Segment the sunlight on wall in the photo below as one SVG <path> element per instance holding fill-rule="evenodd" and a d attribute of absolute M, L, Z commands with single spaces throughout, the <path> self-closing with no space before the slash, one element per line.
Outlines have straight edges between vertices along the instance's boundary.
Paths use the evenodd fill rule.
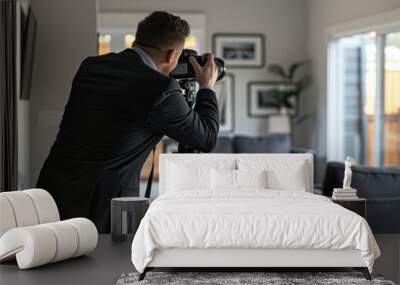
<path fill-rule="evenodd" d="M 198 41 L 195 36 L 191 35 L 190 35 L 186 38 L 184 48 L 192 49 L 197 50 L 199 49 L 198 45 Z"/>
<path fill-rule="evenodd" d="M 132 47 L 132 44 L 135 40 L 135 36 L 132 34 L 126 34 L 124 37 L 124 46 L 125 48 L 129 48 Z"/>
<path fill-rule="evenodd" d="M 112 37 L 108 34 L 99 34 L 98 37 L 98 55 L 102 55 L 111 52 L 111 39 Z"/>
<path fill-rule="evenodd" d="M 98 34 L 98 55 L 103 55 L 112 52 L 119 52 L 125 48 L 130 48 L 135 40 L 135 35 L 128 33 L 129 34 L 121 33 L 115 33 L 111 34 Z M 184 48 L 199 50 L 199 41 L 196 36 L 190 35 L 186 38 Z"/>

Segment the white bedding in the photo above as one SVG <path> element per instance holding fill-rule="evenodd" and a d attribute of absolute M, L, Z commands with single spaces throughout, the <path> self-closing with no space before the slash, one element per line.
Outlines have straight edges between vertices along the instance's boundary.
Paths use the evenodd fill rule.
<path fill-rule="evenodd" d="M 134 238 L 132 246 L 132 261 L 136 269 L 141 273 L 152 258 L 155 249 L 176 248 L 255 248 L 324 249 L 359 249 L 367 267 L 372 271 L 374 260 L 381 254 L 367 222 L 360 216 L 332 202 L 326 197 L 309 193 L 297 191 L 285 191 L 258 189 L 248 189 L 238 191 L 221 191 L 208 194 L 204 192 L 193 191 L 175 192 L 167 192 L 153 202 L 142 221 Z"/>

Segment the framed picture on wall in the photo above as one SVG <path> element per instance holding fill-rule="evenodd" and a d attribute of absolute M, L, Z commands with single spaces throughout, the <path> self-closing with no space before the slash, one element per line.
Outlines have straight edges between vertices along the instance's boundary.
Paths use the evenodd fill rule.
<path fill-rule="evenodd" d="M 222 133 L 233 132 L 234 130 L 234 75 L 228 72 L 223 79 L 219 81 L 215 84 L 214 88 L 218 97 L 218 103 L 220 119 L 220 127 L 219 131 Z"/>
<path fill-rule="evenodd" d="M 248 93 L 247 95 L 248 117 L 266 117 L 276 115 L 288 114 L 293 116 L 297 114 L 298 104 L 297 96 L 291 96 L 296 88 L 292 83 L 268 81 L 255 81 L 248 83 Z"/>
<path fill-rule="evenodd" d="M 213 35 L 213 52 L 216 57 L 220 57 L 225 61 L 225 65 L 232 68 L 236 67 L 245 68 L 260 68 L 264 66 L 265 58 L 265 40 L 263 34 L 240 34 L 220 33 Z"/>

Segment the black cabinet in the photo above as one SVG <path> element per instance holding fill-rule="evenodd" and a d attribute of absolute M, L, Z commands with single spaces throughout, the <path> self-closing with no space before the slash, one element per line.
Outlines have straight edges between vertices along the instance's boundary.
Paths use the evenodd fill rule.
<path fill-rule="evenodd" d="M 358 198 L 356 199 L 331 199 L 333 202 L 338 204 L 345 208 L 350 210 L 356 213 L 364 218 L 366 218 L 367 215 L 366 210 L 366 199 L 362 198 Z"/>
<path fill-rule="evenodd" d="M 146 198 L 134 197 L 121 197 L 119 198 L 113 198 L 111 201 L 111 235 L 113 241 L 122 241 L 126 240 L 128 234 L 135 234 L 139 226 L 140 222 L 144 216 L 148 208 L 150 203 L 150 199 Z"/>

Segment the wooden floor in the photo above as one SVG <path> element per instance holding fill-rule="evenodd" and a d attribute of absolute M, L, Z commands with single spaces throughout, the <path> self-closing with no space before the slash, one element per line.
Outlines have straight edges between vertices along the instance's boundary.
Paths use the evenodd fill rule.
<path fill-rule="evenodd" d="M 386 279 L 391 280 L 397 284 L 400 284 L 400 234 L 395 235 L 374 235 L 381 251 L 381 257 L 376 260 L 374 267 L 375 272 L 383 274 Z"/>
<path fill-rule="evenodd" d="M 99 242 L 97 249 L 89 255 L 44 266 L 28 270 L 19 270 L 15 262 L 4 263 L 0 265 L 0 285 L 26 284 L 115 284 L 119 277 L 122 273 L 134 271 L 130 256 L 131 239 L 121 243 L 116 243 L 112 242 L 109 235 L 100 235 Z M 384 274 L 385 278 L 400 284 L 400 235 L 377 235 L 376 238 L 382 252 L 382 257 L 377 260 L 375 264 L 375 272 Z"/>
<path fill-rule="evenodd" d="M 111 241 L 110 235 L 100 235 L 98 245 L 95 251 L 91 253 L 87 256 L 83 256 L 27 270 L 19 270 L 15 262 L 0 264 L 0 285 L 23 284 L 81 284 L 115 284 L 121 274 L 125 272 L 131 272 L 135 270 L 132 264 L 130 256 L 132 238 L 124 242 L 119 243 L 115 243 Z"/>

